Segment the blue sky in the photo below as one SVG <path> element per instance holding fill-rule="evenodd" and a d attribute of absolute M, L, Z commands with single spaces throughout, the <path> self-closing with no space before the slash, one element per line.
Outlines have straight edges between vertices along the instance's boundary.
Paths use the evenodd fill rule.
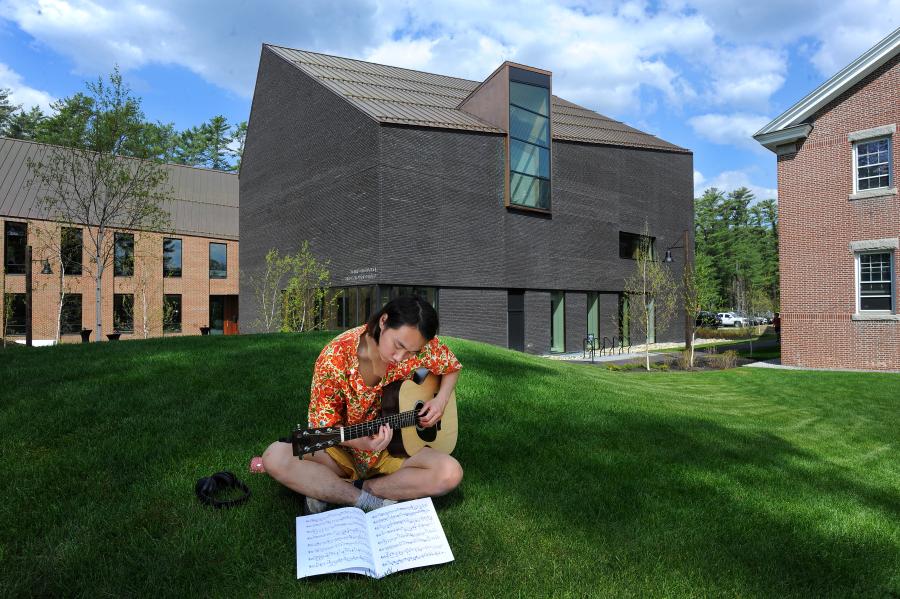
<path fill-rule="evenodd" d="M 50 101 L 84 90 L 84 81 L 107 73 L 118 63 L 150 119 L 174 123 L 178 129 L 196 125 L 219 113 L 234 123 L 248 118 L 261 45 L 265 42 L 473 79 L 482 80 L 505 59 L 552 70 L 555 94 L 693 150 L 696 192 L 713 185 L 728 190 L 747 185 L 761 198 L 775 196 L 775 159 L 749 136 L 900 25 L 900 0 L 812 1 L 756 0 L 752 3 L 723 0 L 597 1 L 566 0 L 490 3 L 474 0 L 384 1 L 380 0 L 235 2 L 221 1 L 0 0 L 0 87 L 11 88 L 14 103 L 47 107 Z"/>

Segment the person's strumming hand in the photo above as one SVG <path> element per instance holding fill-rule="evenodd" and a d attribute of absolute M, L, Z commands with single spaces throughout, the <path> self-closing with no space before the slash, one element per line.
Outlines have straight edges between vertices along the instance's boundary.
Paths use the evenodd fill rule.
<path fill-rule="evenodd" d="M 363 437 L 342 443 L 345 445 L 359 450 L 380 452 L 387 448 L 392 439 L 393 431 L 387 424 L 381 426 L 378 432 L 374 435 Z"/>
<path fill-rule="evenodd" d="M 419 421 L 420 425 L 427 428 L 435 425 L 441 418 L 449 400 L 449 397 L 443 397 L 440 393 L 431 400 L 427 402 L 419 413 Z"/>

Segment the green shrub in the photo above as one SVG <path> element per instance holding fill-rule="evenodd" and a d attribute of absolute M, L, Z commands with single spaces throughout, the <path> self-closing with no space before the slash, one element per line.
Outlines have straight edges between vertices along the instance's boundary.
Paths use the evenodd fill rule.
<path fill-rule="evenodd" d="M 727 350 L 720 354 L 707 356 L 707 362 L 710 367 L 720 369 L 727 369 L 734 368 L 737 364 L 738 355 L 736 351 L 732 350 Z"/>
<path fill-rule="evenodd" d="M 717 339 L 738 340 L 761 335 L 767 331 L 767 326 L 756 326 L 754 327 L 733 327 L 716 329 L 704 327 L 699 328 L 696 333 L 697 339 Z"/>

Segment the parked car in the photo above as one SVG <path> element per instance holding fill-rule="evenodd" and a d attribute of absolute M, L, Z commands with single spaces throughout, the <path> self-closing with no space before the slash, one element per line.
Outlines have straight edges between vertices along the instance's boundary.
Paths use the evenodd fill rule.
<path fill-rule="evenodd" d="M 730 326 L 739 327 L 748 326 L 748 321 L 743 317 L 733 312 L 724 312 L 716 314 L 721 320 L 721 326 L 726 327 Z"/>
<path fill-rule="evenodd" d="M 721 326 L 721 321 L 716 313 L 705 311 L 700 311 L 696 318 L 696 326 L 701 327 L 708 327 L 715 328 Z"/>

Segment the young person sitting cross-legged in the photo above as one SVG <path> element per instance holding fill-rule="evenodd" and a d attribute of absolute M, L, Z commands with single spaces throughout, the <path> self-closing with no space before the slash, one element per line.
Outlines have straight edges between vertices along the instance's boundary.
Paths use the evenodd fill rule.
<path fill-rule="evenodd" d="M 415 370 L 423 367 L 442 377 L 438 393 L 420 412 L 420 425 L 430 428 L 440 420 L 458 378 L 461 365 L 449 348 L 436 337 L 438 318 L 433 306 L 418 297 L 404 296 L 390 301 L 364 325 L 344 332 L 326 345 L 315 363 L 308 417 L 309 427 L 345 426 L 363 423 L 380 417 L 382 387 L 396 381 L 411 378 Z M 460 483 L 463 473 L 459 463 L 452 457 L 428 447 L 407 458 L 392 456 L 386 449 L 394 433 L 386 424 L 374 435 L 355 439 L 299 459 L 293 455 L 291 443 L 276 442 L 269 446 L 262 457 L 266 472 L 285 486 L 306 496 L 308 513 L 315 513 L 326 509 L 328 504 L 354 505 L 368 512 L 396 501 L 446 494 Z"/>

